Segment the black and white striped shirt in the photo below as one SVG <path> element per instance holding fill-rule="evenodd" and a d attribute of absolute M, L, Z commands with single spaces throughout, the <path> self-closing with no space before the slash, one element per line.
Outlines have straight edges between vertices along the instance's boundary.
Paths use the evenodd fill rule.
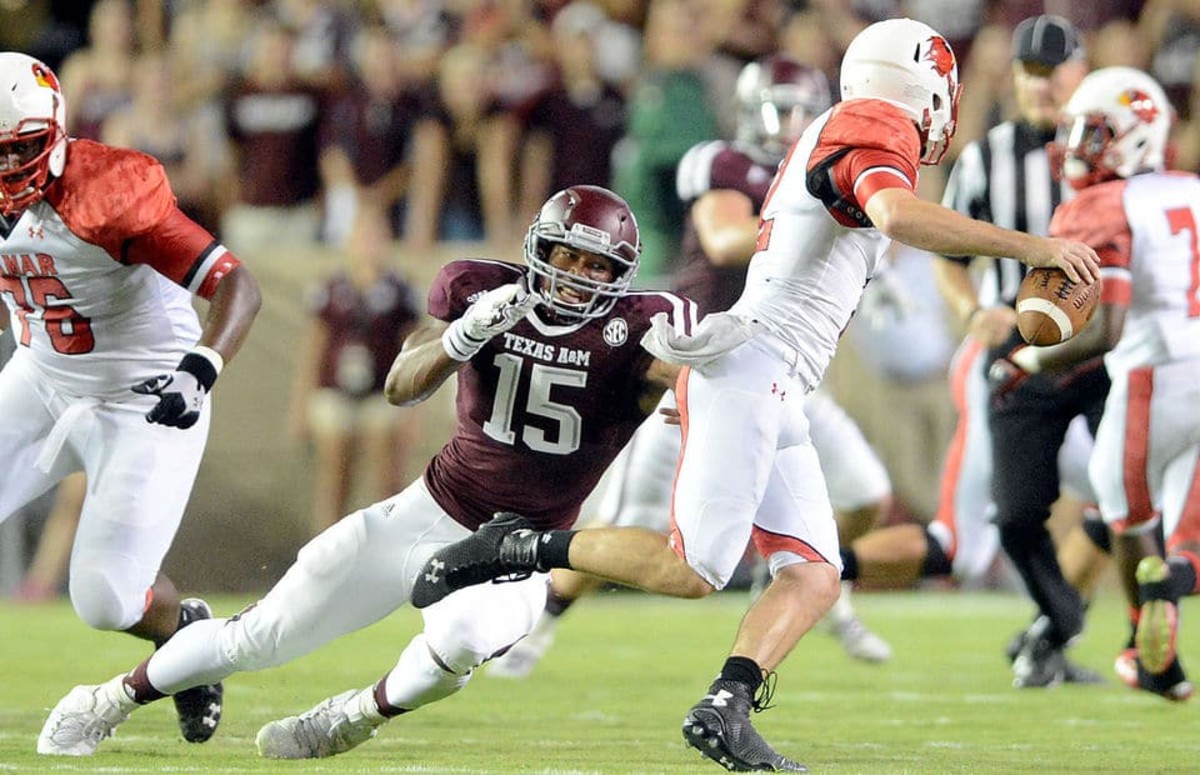
<path fill-rule="evenodd" d="M 1046 237 L 1055 207 L 1073 194 L 1068 183 L 1053 180 L 1045 145 L 1054 138 L 1054 128 L 1043 130 L 1025 123 L 1009 121 L 999 124 L 988 131 L 984 138 L 966 146 L 952 168 L 941 204 L 964 214 L 1006 228 Z M 979 290 L 979 301 L 982 306 L 994 306 L 1003 303 L 1012 307 L 1027 266 L 1014 259 L 998 259 L 987 269 Z M 975 257 L 948 257 L 967 264 Z"/>

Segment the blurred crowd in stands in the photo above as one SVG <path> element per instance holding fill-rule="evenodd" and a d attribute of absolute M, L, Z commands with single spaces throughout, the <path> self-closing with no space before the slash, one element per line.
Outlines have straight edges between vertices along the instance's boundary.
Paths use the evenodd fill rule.
<path fill-rule="evenodd" d="M 1021 18 L 1045 12 L 1066 16 L 1086 34 L 1092 66 L 1124 64 L 1146 69 L 1166 86 L 1178 112 L 1176 167 L 1200 166 L 1200 130 L 1192 122 L 1192 85 L 1200 44 L 1200 1 L 1184 0 L 747 0 L 103 0 L 90 2 L 0 1 L 0 48 L 27 51 L 57 68 L 69 99 L 69 132 L 147 151 L 163 160 L 184 208 L 243 254 L 296 241 L 341 244 L 364 200 L 388 209 L 396 238 L 417 249 L 436 241 L 480 241 L 511 247 L 524 233 L 526 216 L 550 193 L 569 184 L 590 183 L 614 187 L 641 218 L 646 246 L 642 283 L 669 272 L 681 206 L 674 194 L 675 163 L 697 141 L 733 135 L 732 84 L 742 64 L 778 49 L 827 71 L 833 83 L 843 47 L 868 22 L 902 14 L 938 25 L 961 56 L 965 95 L 956 143 L 960 147 L 1010 112 L 1010 31 Z M 941 182 L 933 173 L 923 186 L 935 195 Z"/>

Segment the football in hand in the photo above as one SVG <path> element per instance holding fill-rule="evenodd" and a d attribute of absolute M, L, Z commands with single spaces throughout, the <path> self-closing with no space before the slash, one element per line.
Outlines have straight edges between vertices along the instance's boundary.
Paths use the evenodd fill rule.
<path fill-rule="evenodd" d="M 1018 329 L 1025 341 L 1031 345 L 1046 346 L 1064 342 L 1079 332 L 1089 322 L 1097 307 L 1101 286 L 1099 281 L 1090 284 L 1072 282 L 1060 268 L 1034 268 L 1027 273 L 1020 286 L 1016 303 Z"/>

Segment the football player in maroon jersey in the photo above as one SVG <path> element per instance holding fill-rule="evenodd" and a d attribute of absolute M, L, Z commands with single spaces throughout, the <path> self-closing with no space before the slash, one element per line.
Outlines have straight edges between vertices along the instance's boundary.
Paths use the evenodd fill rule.
<path fill-rule="evenodd" d="M 234 617 L 195 623 L 147 661 L 101 685 L 76 688 L 54 708 L 41 734 L 72 754 L 87 755 L 140 705 L 237 672 L 280 665 L 343 635 L 374 623 L 408 601 L 417 575 L 436 550 L 464 539 L 498 511 L 519 510 L 541 528 L 571 527 L 584 500 L 609 464 L 677 376 L 677 369 L 657 360 L 638 344 L 655 316 L 683 333 L 691 331 L 697 314 L 693 303 L 670 293 L 629 290 L 638 266 L 640 239 L 635 217 L 624 201 L 604 188 L 576 185 L 550 197 L 530 226 L 525 243 L 526 266 L 492 260 L 457 260 L 443 266 L 428 294 L 429 319 L 408 338 L 388 375 L 385 391 L 392 404 L 409 405 L 424 400 L 453 375 L 457 377 L 456 422 L 451 438 L 419 478 L 400 493 L 343 518 L 300 549 L 296 563 L 261 601 Z M 424 610 L 424 629 L 406 646 L 395 667 L 369 687 L 342 692 L 301 715 L 266 724 L 257 737 L 258 751 L 269 758 L 316 758 L 342 753 L 370 738 L 390 718 L 441 699 L 463 688 L 476 668 L 530 632 L 545 604 L 547 576 L 538 573 L 509 583 L 475 586 Z"/>

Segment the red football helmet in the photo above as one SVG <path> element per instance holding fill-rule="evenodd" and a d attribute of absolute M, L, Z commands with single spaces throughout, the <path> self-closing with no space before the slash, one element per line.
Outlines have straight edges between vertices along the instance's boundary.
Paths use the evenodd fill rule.
<path fill-rule="evenodd" d="M 613 192 L 599 186 L 581 185 L 561 190 L 546 201 L 527 232 L 524 251 L 528 268 L 530 290 L 541 295 L 546 305 L 564 317 L 586 319 L 603 317 L 628 290 L 636 274 L 641 247 L 637 222 L 627 203 Z M 558 269 L 548 261 L 553 244 L 561 244 L 607 257 L 614 263 L 615 275 L 611 282 L 601 282 Z M 569 288 L 583 296 L 587 301 L 571 304 L 558 296 L 561 288 Z"/>
<path fill-rule="evenodd" d="M 65 165 L 67 141 L 65 129 L 65 101 L 58 80 L 49 67 L 34 58 L 15 52 L 2 52 L 0 56 L 0 214 L 8 215 L 25 209 L 41 200 L 50 177 L 60 175 Z"/>
<path fill-rule="evenodd" d="M 824 73 L 782 54 L 776 54 L 759 59 L 744 66 L 737 81 L 736 90 L 738 105 L 737 142 L 754 155 L 765 155 L 768 161 L 778 163 L 811 122 L 833 104 L 829 82 Z"/>

